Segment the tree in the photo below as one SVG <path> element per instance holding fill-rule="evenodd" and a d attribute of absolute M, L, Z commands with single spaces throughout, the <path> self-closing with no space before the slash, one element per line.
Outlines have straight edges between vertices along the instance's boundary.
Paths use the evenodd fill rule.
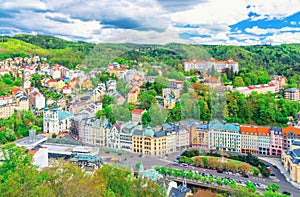
<path fill-rule="evenodd" d="M 152 104 L 149 110 L 149 115 L 151 119 L 150 126 L 155 126 L 160 125 L 164 123 L 166 119 L 166 113 L 164 109 L 160 109 L 157 104 Z"/>
<path fill-rule="evenodd" d="M 178 169 L 175 169 L 173 175 L 175 178 L 179 176 L 179 174 L 180 174 Z"/>
<path fill-rule="evenodd" d="M 248 188 L 253 192 L 257 191 L 256 190 L 256 185 L 255 187 L 254 183 L 250 182 L 247 182 L 246 185 L 247 189 Z"/>
<path fill-rule="evenodd" d="M 214 182 L 214 177 L 213 176 L 209 176 L 209 180 L 210 184 L 213 184 Z"/>
<path fill-rule="evenodd" d="M 140 107 L 144 109 L 147 109 L 148 110 L 152 104 L 156 104 L 157 103 L 157 99 L 155 98 L 156 94 L 154 91 L 155 95 L 154 96 L 153 91 L 149 90 L 150 91 L 146 91 L 142 93 L 141 94 L 139 100 L 139 101 L 141 105 Z"/>
<path fill-rule="evenodd" d="M 194 177 L 194 179 L 198 181 L 199 180 L 201 179 L 201 175 L 199 174 L 195 174 Z"/>
<path fill-rule="evenodd" d="M 123 96 L 126 96 L 131 89 L 131 87 L 127 86 L 124 80 L 125 79 L 119 79 L 117 82 L 116 86 L 116 90 Z"/>
<path fill-rule="evenodd" d="M 246 163 L 242 163 L 239 167 L 239 169 L 242 173 L 247 174 L 249 171 L 251 166 L 250 165 Z"/>
<path fill-rule="evenodd" d="M 168 168 L 167 173 L 169 174 L 167 175 L 172 175 L 173 173 L 173 169 L 172 168 Z"/>
<path fill-rule="evenodd" d="M 105 111 L 103 110 L 98 110 L 96 113 L 96 117 L 99 119 L 105 116 Z"/>
<path fill-rule="evenodd" d="M 148 126 L 151 121 L 151 118 L 148 112 L 147 111 L 143 113 L 142 116 L 142 125 L 144 126 Z"/>
<path fill-rule="evenodd" d="M 204 164 L 203 163 L 202 157 L 197 156 L 197 157 L 194 158 L 194 162 L 195 166 L 203 167 Z"/>
<path fill-rule="evenodd" d="M 280 188 L 277 184 L 273 183 L 274 184 L 267 184 L 267 188 L 265 189 L 268 191 L 277 192 L 281 189 Z"/>
<path fill-rule="evenodd" d="M 223 181 L 225 186 L 227 186 L 229 184 L 229 180 L 225 178 L 224 179 Z"/>
<path fill-rule="evenodd" d="M 208 157 L 208 166 L 214 169 L 218 168 L 217 167 L 217 164 L 218 160 L 217 159 L 212 157 Z"/>
<path fill-rule="evenodd" d="M 217 178 L 216 182 L 217 182 L 218 185 L 222 185 L 223 179 L 221 178 Z"/>
<path fill-rule="evenodd" d="M 238 87 L 242 87 L 246 85 L 245 84 L 242 77 L 238 76 L 234 78 L 233 82 L 233 86 L 234 88 Z"/>
<path fill-rule="evenodd" d="M 163 174 L 164 174 L 168 171 L 167 170 L 165 166 L 163 166 L 162 165 L 161 170 L 160 172 Z"/>
<path fill-rule="evenodd" d="M 203 176 L 201 177 L 202 183 L 207 183 L 207 177 L 206 176 Z"/>
<path fill-rule="evenodd" d="M 180 170 L 179 173 L 182 178 L 185 178 L 186 174 L 187 173 L 183 170 Z"/>
<path fill-rule="evenodd" d="M 190 179 L 192 179 L 192 178 L 194 174 L 192 171 L 190 171 L 187 173 L 187 177 Z"/>

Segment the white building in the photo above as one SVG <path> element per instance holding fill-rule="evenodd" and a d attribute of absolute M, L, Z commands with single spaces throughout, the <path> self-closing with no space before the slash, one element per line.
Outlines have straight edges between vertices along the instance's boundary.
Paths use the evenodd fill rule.
<path fill-rule="evenodd" d="M 106 137 L 107 145 L 108 148 L 119 149 L 120 149 L 120 129 L 121 123 L 116 123 L 116 125 L 115 123 L 107 133 Z"/>
<path fill-rule="evenodd" d="M 207 61 L 201 60 L 195 60 L 185 61 L 184 64 L 184 71 L 189 71 L 192 69 L 202 72 L 206 72 L 210 70 L 208 69 L 213 69 L 218 72 L 222 72 L 223 71 L 227 68 L 232 69 L 232 70 L 234 73 L 239 71 L 239 64 L 231 58 L 227 59 L 229 60 L 222 61 L 216 60 L 213 58 L 211 58 L 211 59 Z"/>
<path fill-rule="evenodd" d="M 62 132 L 67 131 L 70 129 L 71 125 L 71 118 L 73 117 L 73 113 L 68 111 L 63 111 L 61 107 L 57 108 L 56 104 L 53 109 L 49 110 L 50 109 L 46 106 L 44 109 L 44 111 L 43 116 L 44 114 L 43 123 L 43 132 L 46 133 L 53 133 L 58 134 Z"/>

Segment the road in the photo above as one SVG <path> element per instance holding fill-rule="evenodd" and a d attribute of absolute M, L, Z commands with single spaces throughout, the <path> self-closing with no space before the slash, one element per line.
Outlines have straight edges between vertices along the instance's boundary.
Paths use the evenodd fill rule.
<path fill-rule="evenodd" d="M 190 166 L 187 168 L 182 167 L 173 165 L 173 162 L 178 155 L 180 155 L 180 152 L 170 153 L 167 158 L 163 158 L 151 156 L 145 156 L 141 157 L 137 154 L 129 152 L 122 152 L 125 154 L 119 155 L 116 153 L 112 153 L 100 152 L 99 155 L 104 161 L 106 163 L 113 163 L 117 165 L 121 165 L 126 166 L 130 168 L 134 168 L 134 167 L 137 162 L 142 162 L 145 169 L 153 168 L 157 166 L 163 166 L 170 167 L 174 169 L 183 169 L 187 171 L 190 170 L 198 171 L 202 173 L 210 174 L 216 177 L 223 177 L 221 178 L 229 177 L 238 181 L 240 180 L 244 182 L 251 181 L 251 182 L 260 183 L 265 185 L 275 183 L 280 186 L 280 192 L 286 191 L 290 192 L 294 196 L 298 196 L 300 191 L 294 187 L 288 182 L 286 181 L 285 177 L 281 174 L 279 169 L 275 169 L 271 164 L 268 165 L 272 168 L 272 173 L 275 174 L 276 179 L 250 176 L 249 178 L 245 178 L 241 176 L 228 175 L 224 173 L 218 173 L 214 170 L 196 167 L 194 166 Z M 109 160 L 113 157 L 116 157 L 120 160 L 117 162 L 113 162 Z M 261 190 L 263 189 L 258 189 Z"/>

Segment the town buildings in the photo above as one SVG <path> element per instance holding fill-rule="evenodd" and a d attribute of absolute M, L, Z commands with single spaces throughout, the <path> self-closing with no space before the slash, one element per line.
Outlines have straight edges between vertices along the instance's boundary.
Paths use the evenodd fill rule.
<path fill-rule="evenodd" d="M 142 116 L 146 111 L 147 110 L 135 109 L 133 110 L 132 111 L 132 122 L 135 122 L 142 123 Z"/>
<path fill-rule="evenodd" d="M 214 70 L 218 72 L 224 72 L 226 68 L 231 69 L 234 73 L 239 71 L 239 64 L 231 58 L 227 59 L 229 60 L 224 61 L 214 60 L 216 59 L 212 58 L 211 59 L 207 61 L 203 60 L 193 60 L 185 61 L 184 64 L 184 71 L 189 71 L 192 69 L 202 72 L 207 72 L 210 70 Z"/>
<path fill-rule="evenodd" d="M 300 90 L 296 88 L 288 88 L 290 89 L 286 89 L 284 92 L 284 95 L 285 99 L 289 100 L 300 101 Z"/>
<path fill-rule="evenodd" d="M 234 91 L 237 91 L 246 96 L 248 96 L 253 92 L 255 91 L 256 92 L 259 94 L 264 94 L 269 93 L 267 92 L 274 93 L 279 92 L 279 90 L 275 84 L 273 83 L 267 83 L 269 84 L 253 85 L 245 87 L 239 87 L 231 89 Z"/>
<path fill-rule="evenodd" d="M 298 139 L 300 139 L 300 129 L 299 129 L 295 127 L 290 125 L 290 126 L 283 128 L 282 128 L 283 144 L 283 148 L 284 150 L 288 150 L 290 147 L 293 141 L 293 140 Z"/>

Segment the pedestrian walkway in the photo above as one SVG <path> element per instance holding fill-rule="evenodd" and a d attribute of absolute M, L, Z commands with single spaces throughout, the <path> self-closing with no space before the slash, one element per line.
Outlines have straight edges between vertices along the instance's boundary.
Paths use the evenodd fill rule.
<path fill-rule="evenodd" d="M 295 182 L 291 179 L 290 175 L 287 170 L 286 170 L 281 162 L 280 158 L 258 157 L 259 159 L 267 162 L 278 168 L 281 174 L 285 177 L 287 182 L 291 183 L 295 188 L 299 189 L 300 187 L 300 185 Z"/>

